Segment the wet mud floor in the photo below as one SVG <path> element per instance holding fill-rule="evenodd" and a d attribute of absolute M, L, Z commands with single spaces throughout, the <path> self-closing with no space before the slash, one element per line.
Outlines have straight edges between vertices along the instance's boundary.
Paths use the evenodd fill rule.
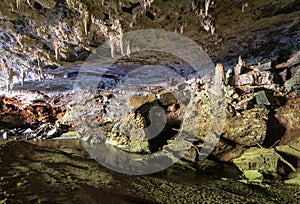
<path fill-rule="evenodd" d="M 92 159 L 88 159 L 83 150 L 78 142 L 78 148 L 68 148 L 68 142 L 54 141 L 45 145 L 28 143 L 24 141 L 8 140 L 10 141 L 0 141 L 0 203 L 119 203 L 299 203 L 300 197 L 300 186 L 292 185 L 285 185 L 281 183 L 275 182 L 267 187 L 263 187 L 240 183 L 234 178 L 221 179 L 221 177 L 193 171 L 184 167 L 179 165 L 175 165 L 164 171 L 153 175 L 141 176 L 130 176 L 117 173 L 105 168 Z"/>

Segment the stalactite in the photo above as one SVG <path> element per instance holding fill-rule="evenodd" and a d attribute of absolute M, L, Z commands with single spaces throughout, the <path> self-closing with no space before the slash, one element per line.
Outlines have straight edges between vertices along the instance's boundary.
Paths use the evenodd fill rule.
<path fill-rule="evenodd" d="M 20 9 L 21 5 L 21 0 L 16 0 L 16 5 L 17 9 Z"/>
<path fill-rule="evenodd" d="M 33 6 L 34 0 L 26 0 L 26 2 L 31 8 Z M 32 2 L 31 3 L 31 1 L 32 1 Z"/>
<path fill-rule="evenodd" d="M 13 3 L 10 3 L 11 11 L 12 12 L 14 12 L 14 7 Z"/>
<path fill-rule="evenodd" d="M 91 23 L 93 24 L 97 24 L 95 16 L 92 14 L 91 17 Z"/>
<path fill-rule="evenodd" d="M 38 74 L 37 72 L 38 78 L 39 81 L 43 81 L 44 79 L 43 72 L 42 68 L 38 67 L 37 69 L 36 67 Z"/>
<path fill-rule="evenodd" d="M 11 90 L 11 86 L 14 73 L 12 68 L 11 68 L 7 65 L 6 60 L 2 59 L 1 60 L 1 61 L 3 69 L 5 75 L 6 87 L 7 92 L 9 92 Z"/>
<path fill-rule="evenodd" d="M 11 86 L 14 73 L 12 68 L 8 67 L 7 82 L 6 81 L 7 85 L 7 91 L 10 91 L 11 90 Z"/>
<path fill-rule="evenodd" d="M 19 33 L 16 37 L 17 42 L 18 42 L 22 49 L 24 49 L 24 44 L 23 46 L 22 40 L 23 36 L 20 34 Z"/>
<path fill-rule="evenodd" d="M 84 27 L 85 34 L 87 37 L 88 33 L 88 26 L 90 18 L 89 12 L 88 11 L 84 11 L 84 21 L 83 19 Z"/>
<path fill-rule="evenodd" d="M 34 53 L 36 57 L 37 62 L 37 66 L 40 67 L 41 65 L 40 53 L 36 51 Z"/>
<path fill-rule="evenodd" d="M 196 6 L 195 2 L 193 0 L 191 5 L 192 7 L 192 11 L 195 11 L 197 7 Z"/>
<path fill-rule="evenodd" d="M 25 73 L 26 71 L 24 67 L 21 67 L 20 72 L 21 81 L 21 85 L 24 86 L 25 77 Z"/>
<path fill-rule="evenodd" d="M 248 2 L 244 2 L 246 3 L 243 3 L 242 8 L 242 12 L 244 12 L 246 10 L 244 9 L 248 7 Z"/>
<path fill-rule="evenodd" d="M 130 58 L 131 49 L 130 46 L 130 42 L 129 40 L 126 44 L 126 55 Z"/>
<path fill-rule="evenodd" d="M 114 58 L 115 58 L 115 51 L 116 53 L 115 46 L 115 41 L 114 37 L 110 36 L 110 41 L 111 53 L 111 57 Z"/>
<path fill-rule="evenodd" d="M 211 2 L 211 0 L 205 0 L 205 16 L 208 16 L 210 6 Z"/>
<path fill-rule="evenodd" d="M 59 41 L 57 40 L 55 40 L 53 44 L 54 45 L 55 55 L 56 62 L 58 62 L 59 55 L 60 47 L 61 46 Z"/>
<path fill-rule="evenodd" d="M 122 56 L 125 56 L 124 48 L 123 35 L 123 31 L 124 30 L 120 29 L 120 35 L 119 33 L 120 37 L 119 36 L 120 40 L 120 47 Z"/>

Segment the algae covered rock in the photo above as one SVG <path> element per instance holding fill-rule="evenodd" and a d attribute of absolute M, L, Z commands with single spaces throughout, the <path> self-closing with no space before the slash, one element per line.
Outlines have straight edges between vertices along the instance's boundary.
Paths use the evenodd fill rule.
<path fill-rule="evenodd" d="M 256 182 L 262 182 L 267 175 L 275 176 L 279 173 L 284 173 L 285 166 L 289 168 L 293 171 L 295 171 L 295 168 L 278 154 L 276 153 L 274 149 L 267 149 L 263 148 L 251 147 L 244 152 L 239 158 L 233 159 L 233 162 L 239 169 L 249 181 Z"/>

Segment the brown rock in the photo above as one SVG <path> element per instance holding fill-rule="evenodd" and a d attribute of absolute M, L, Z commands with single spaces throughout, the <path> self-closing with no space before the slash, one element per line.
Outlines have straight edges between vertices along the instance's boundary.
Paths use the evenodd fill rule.
<path fill-rule="evenodd" d="M 5 124 L 11 127 L 34 126 L 40 124 L 40 121 L 47 122 L 52 122 L 62 116 L 66 112 L 60 107 L 54 107 L 50 104 L 44 101 L 34 101 L 30 103 L 22 101 L 16 98 L 8 98 L 2 97 L 0 100 L 0 122 Z"/>
<path fill-rule="evenodd" d="M 267 71 L 263 71 L 259 72 L 255 71 L 253 71 L 237 76 L 235 76 L 235 85 L 238 86 L 264 86 L 268 85 L 269 86 L 275 84 L 277 84 L 277 79 L 274 73 Z"/>
<path fill-rule="evenodd" d="M 234 69 L 234 75 L 237 76 L 243 74 L 246 64 L 242 59 L 241 55 L 240 57 L 239 55 L 238 62 L 238 63 Z"/>
<path fill-rule="evenodd" d="M 219 159 L 221 161 L 226 162 L 230 162 L 234 159 L 239 158 L 243 153 L 246 148 L 245 148 L 241 146 L 237 146 L 237 147 L 233 149 L 228 152 L 224 153 Z"/>
<path fill-rule="evenodd" d="M 173 93 L 169 92 L 163 92 L 159 94 L 159 102 L 163 105 L 169 105 L 173 104 L 177 102 L 177 99 Z"/>
<path fill-rule="evenodd" d="M 132 96 L 130 99 L 130 104 L 132 109 L 134 109 L 138 108 L 147 103 L 155 102 L 156 98 L 155 94 L 147 94 L 149 95 L 137 96 Z"/>
<path fill-rule="evenodd" d="M 286 105 L 279 108 L 275 111 L 277 112 L 275 116 L 279 121 L 286 129 L 286 133 L 285 134 L 282 138 L 279 144 L 279 145 L 283 145 L 295 142 L 300 141 L 300 98 L 296 98 L 298 99 L 292 99 L 288 101 Z"/>

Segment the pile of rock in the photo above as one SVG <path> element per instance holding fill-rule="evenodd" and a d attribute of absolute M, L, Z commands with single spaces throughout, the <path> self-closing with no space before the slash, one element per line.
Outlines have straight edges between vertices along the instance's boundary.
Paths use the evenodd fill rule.
<path fill-rule="evenodd" d="M 284 67 L 270 63 L 252 66 L 247 66 L 240 57 L 237 66 L 233 69 L 229 69 L 225 75 L 223 65 L 216 65 L 216 77 L 208 79 L 195 79 L 173 87 L 168 87 L 158 90 L 139 91 L 129 94 L 125 91 L 121 97 L 119 93 L 112 93 L 113 97 L 107 100 L 109 112 L 115 112 L 112 104 L 119 100 L 130 103 L 126 108 L 125 114 L 119 114 L 119 119 L 115 118 L 108 123 L 101 123 L 101 128 L 107 127 L 103 134 L 106 142 L 127 151 L 145 153 L 161 150 L 168 151 L 173 154 L 182 150 L 183 146 L 194 147 L 187 151 L 183 159 L 194 162 L 198 161 L 211 152 L 210 156 L 226 162 L 234 162 L 244 174 L 247 179 L 262 182 L 266 175 L 275 175 L 296 170 L 299 157 L 299 140 L 300 123 L 299 114 L 299 100 L 297 94 L 299 78 L 298 71 L 293 71 L 299 69 L 299 60 L 290 61 Z M 271 125 L 270 118 L 276 117 L 286 131 L 284 135 L 274 135 L 270 134 Z M 148 127 L 155 121 L 160 121 L 155 126 L 158 131 L 156 141 L 147 135 Z M 156 115 L 155 120 L 151 122 L 150 113 L 154 107 L 162 107 L 165 115 Z M 294 73 L 290 79 L 282 77 L 283 73 L 291 70 Z M 187 140 L 183 139 L 174 141 L 174 137 L 179 135 L 189 135 Z M 266 145 L 266 140 L 274 141 L 275 148 L 269 148 L 270 145 Z M 159 148 L 153 148 L 153 141 L 159 143 Z M 274 140 L 278 137 L 282 138 L 278 144 Z M 161 128 L 164 124 L 167 129 Z"/>
<path fill-rule="evenodd" d="M 56 123 L 58 119 L 62 118 L 65 113 L 65 110 L 63 106 L 55 104 L 55 100 L 50 99 L 45 95 L 39 93 L 33 94 L 27 94 L 23 94 L 30 98 L 26 100 L 25 98 L 16 96 L 8 97 L 4 96 L 0 97 L 0 122 L 2 131 L 2 135 L 4 139 L 6 139 L 11 136 L 25 136 L 28 138 L 52 138 L 57 136 L 61 134 L 66 131 L 67 127 Z M 31 95 L 32 98 L 29 97 Z"/>

